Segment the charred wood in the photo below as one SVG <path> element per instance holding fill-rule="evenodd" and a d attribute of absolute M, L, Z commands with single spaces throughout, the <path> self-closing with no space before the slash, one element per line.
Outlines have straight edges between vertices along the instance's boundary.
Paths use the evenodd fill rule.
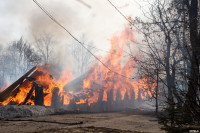
<path fill-rule="evenodd" d="M 43 106 L 44 104 L 44 100 L 43 87 L 42 85 L 38 85 L 38 83 L 34 83 L 35 93 L 35 99 L 34 103 L 35 101 L 35 105 L 39 105 Z"/>
<path fill-rule="evenodd" d="M 68 107 L 69 110 L 77 110 L 76 101 L 73 99 L 71 99 L 69 104 Z"/>
<path fill-rule="evenodd" d="M 64 96 L 61 96 L 59 93 L 59 88 L 55 87 L 53 90 L 51 103 L 51 107 L 57 108 L 61 108 L 63 106 Z"/>

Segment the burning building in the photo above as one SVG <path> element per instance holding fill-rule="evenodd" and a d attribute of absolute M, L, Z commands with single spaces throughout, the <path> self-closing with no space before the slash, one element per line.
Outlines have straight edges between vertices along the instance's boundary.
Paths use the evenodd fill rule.
<path fill-rule="evenodd" d="M 148 87 L 145 82 L 146 78 L 136 80 L 130 79 L 133 75 L 134 66 L 135 62 L 132 58 L 128 58 L 128 61 L 124 61 L 123 54 L 124 56 L 124 52 L 123 48 L 126 46 L 127 42 L 134 42 L 133 33 L 128 27 L 119 35 L 114 35 L 110 41 L 111 47 L 108 55 L 105 56 L 102 60 L 108 68 L 101 64 L 97 62 L 92 66 L 88 72 L 81 76 L 73 80 L 70 71 L 63 72 L 60 78 L 56 81 L 51 75 L 47 65 L 41 67 L 37 66 L 32 69 L 10 86 L 6 89 L 0 94 L 0 105 L 14 104 L 21 105 L 19 104 L 38 105 L 51 106 L 56 108 L 61 107 L 66 108 L 70 110 L 76 110 L 96 112 L 103 111 L 112 111 L 121 110 L 129 108 L 133 108 L 139 103 L 152 95 L 146 88 Z M 151 85 L 155 87 L 155 83 Z"/>

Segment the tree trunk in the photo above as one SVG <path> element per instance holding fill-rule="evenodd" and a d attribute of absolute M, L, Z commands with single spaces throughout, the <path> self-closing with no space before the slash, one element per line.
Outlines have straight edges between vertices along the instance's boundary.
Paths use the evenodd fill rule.
<path fill-rule="evenodd" d="M 189 26 L 190 34 L 190 40 L 192 49 L 191 56 L 191 66 L 189 82 L 188 87 L 187 100 L 186 105 L 187 103 L 190 107 L 195 105 L 196 103 L 197 89 L 198 91 L 199 85 L 198 87 L 199 75 L 199 47 L 200 49 L 199 44 L 198 27 L 198 19 L 197 21 L 198 15 L 198 0 L 191 0 L 191 3 L 189 7 L 188 5 L 189 16 L 189 20 L 190 28 Z M 194 108 L 193 106 L 192 108 Z"/>

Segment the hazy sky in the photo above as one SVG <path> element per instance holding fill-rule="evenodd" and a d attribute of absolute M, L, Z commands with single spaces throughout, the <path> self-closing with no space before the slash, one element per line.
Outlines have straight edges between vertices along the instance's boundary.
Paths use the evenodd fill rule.
<path fill-rule="evenodd" d="M 122 31 L 128 24 L 128 22 L 111 6 L 107 0 L 81 0 L 88 4 L 92 8 L 89 8 L 77 0 L 38 0 L 39 3 L 48 11 L 64 26 L 73 34 L 74 34 L 79 40 L 84 33 L 88 42 L 92 42 L 96 47 L 101 49 L 108 50 L 110 46 L 109 40 L 114 33 Z M 44 33 L 50 33 L 54 36 L 54 40 L 58 43 L 54 48 L 56 52 L 55 58 L 57 56 L 61 63 L 66 62 L 66 66 L 73 68 L 69 64 L 73 64 L 70 56 L 68 53 L 67 48 L 71 46 L 74 41 L 63 29 L 58 26 L 31 0 L 0 0 L 0 30 L 1 28 L 0 37 L 0 45 L 5 46 L 9 43 L 13 41 L 18 40 L 21 36 L 31 44 L 34 45 L 34 35 L 38 36 Z M 111 0 L 120 10 L 124 15 L 133 17 L 137 16 L 141 16 L 141 11 L 139 5 L 135 2 L 140 0 Z M 94 53 L 98 56 L 99 53 Z"/>
<path fill-rule="evenodd" d="M 53 16 L 75 35 L 79 38 L 82 34 L 86 34 L 88 40 L 93 41 L 97 46 L 102 44 L 106 45 L 106 41 L 111 37 L 114 32 L 118 32 L 123 29 L 127 22 L 123 17 L 119 15 L 113 7 L 109 4 L 107 0 L 82 0 L 86 3 L 92 7 L 90 8 L 85 6 L 76 0 L 38 0 Z M 70 40 L 69 35 L 48 18 L 37 6 L 32 0 L 0 0 L 0 17 L 1 15 L 0 24 L 0 30 L 1 28 L 0 37 L 0 44 L 6 44 L 23 36 L 27 40 L 31 42 L 33 41 L 33 35 L 36 34 L 36 35 L 41 34 L 45 32 L 53 34 L 55 38 L 62 42 L 64 41 L 67 42 Z M 140 12 L 137 4 L 132 0 L 110 0 L 126 15 L 135 16 Z"/>

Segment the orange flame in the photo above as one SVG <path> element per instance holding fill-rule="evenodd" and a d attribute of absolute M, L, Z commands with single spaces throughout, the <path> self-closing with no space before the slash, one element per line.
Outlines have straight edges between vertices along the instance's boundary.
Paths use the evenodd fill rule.
<path fill-rule="evenodd" d="M 63 87 L 72 79 L 72 75 L 71 75 L 70 71 L 66 71 L 62 72 L 61 77 L 57 80 L 56 80 L 50 76 L 50 73 L 44 68 L 39 68 L 36 70 L 43 73 L 43 74 L 37 77 L 36 80 L 37 83 L 43 86 L 43 93 L 47 95 L 44 98 L 44 105 L 46 106 L 50 106 L 51 104 L 52 97 L 52 93 L 54 88 L 57 87 L 59 88 L 59 94 L 64 96 L 64 104 L 69 104 L 69 100 L 70 100 L 69 96 L 66 95 L 63 91 Z M 0 104 L 2 105 L 6 105 L 11 101 L 15 102 L 17 104 L 22 104 L 24 101 L 27 95 L 31 89 L 33 85 L 33 82 L 27 81 L 26 81 L 19 87 L 19 91 L 16 96 L 13 97 L 11 96 L 5 100 L 5 101 Z M 30 99 L 29 99 L 26 104 L 33 105 L 34 105 L 34 101 Z M 32 96 L 35 96 L 35 91 L 33 91 Z"/>
<path fill-rule="evenodd" d="M 108 95 L 112 89 L 113 96 L 113 99 L 115 102 L 117 95 L 120 95 L 122 101 L 126 97 L 130 100 L 133 96 L 136 100 L 137 99 L 139 94 L 142 99 L 146 99 L 147 95 L 151 94 L 145 90 L 148 86 L 146 85 L 145 78 L 138 81 L 132 81 L 129 79 L 127 79 L 132 76 L 133 69 L 134 70 L 133 66 L 135 63 L 134 61 L 131 57 L 124 66 L 122 64 L 124 52 L 123 47 L 124 49 L 128 41 L 134 42 L 134 39 L 132 31 L 128 28 L 127 28 L 119 35 L 115 34 L 110 40 L 111 44 L 110 54 L 107 55 L 103 60 L 104 63 L 111 69 L 118 73 L 127 77 L 129 77 L 127 78 L 121 76 L 115 73 L 110 71 L 102 65 L 97 63 L 92 67 L 93 72 L 83 81 L 83 90 L 85 90 L 85 94 L 88 96 L 85 100 L 81 99 L 81 101 L 86 101 L 87 98 L 89 106 L 90 104 L 98 101 L 98 96 L 100 95 L 99 90 L 103 89 L 103 96 L 102 101 L 107 101 L 108 99 Z M 144 90 L 139 93 L 139 89 Z M 88 92 L 92 93 L 92 95 L 87 95 L 89 94 Z M 155 83 L 151 85 L 155 87 Z M 117 94 L 119 90 L 120 94 Z M 93 84 L 97 84 L 96 86 Z"/>
<path fill-rule="evenodd" d="M 44 100 L 44 106 L 50 106 L 52 98 L 53 91 L 55 87 L 59 88 L 59 95 L 64 97 L 64 104 L 67 105 L 71 102 L 69 101 L 75 97 L 73 96 L 80 98 L 79 101 L 74 102 L 77 104 L 88 103 L 89 107 L 93 103 L 100 101 L 109 101 L 111 98 L 111 101 L 138 99 L 139 97 L 142 99 L 146 99 L 147 96 L 151 96 L 151 93 L 146 89 L 150 86 L 147 83 L 148 77 L 144 77 L 143 79 L 136 81 L 131 80 L 128 78 L 134 75 L 132 75 L 134 68 L 134 64 L 135 64 L 134 60 L 130 57 L 125 63 L 123 55 L 125 54 L 124 48 L 128 42 L 134 42 L 133 32 L 129 28 L 125 28 L 125 29 L 120 35 L 116 34 L 110 39 L 111 47 L 109 54 L 104 57 L 102 61 L 112 70 L 116 72 L 112 72 L 106 68 L 101 64 L 95 63 L 92 68 L 92 72 L 84 79 L 82 87 L 83 92 L 80 92 L 84 95 L 84 99 L 80 97 L 72 91 L 67 92 L 66 90 L 63 90 L 64 86 L 72 80 L 72 76 L 70 71 L 64 71 L 58 80 L 56 80 L 50 75 L 49 70 L 45 67 L 41 67 L 36 71 L 41 71 L 43 74 L 35 79 L 43 86 L 43 91 L 45 95 Z M 19 91 L 15 97 L 10 97 L 3 102 L 2 105 L 7 105 L 11 100 L 16 103 L 19 104 L 23 103 L 27 95 L 31 89 L 34 83 L 28 81 L 24 84 L 20 86 Z M 34 106 L 34 100 L 29 99 L 27 103 Z M 151 87 L 155 89 L 156 83 L 152 82 Z M 35 96 L 35 94 L 33 91 L 32 95 Z"/>

